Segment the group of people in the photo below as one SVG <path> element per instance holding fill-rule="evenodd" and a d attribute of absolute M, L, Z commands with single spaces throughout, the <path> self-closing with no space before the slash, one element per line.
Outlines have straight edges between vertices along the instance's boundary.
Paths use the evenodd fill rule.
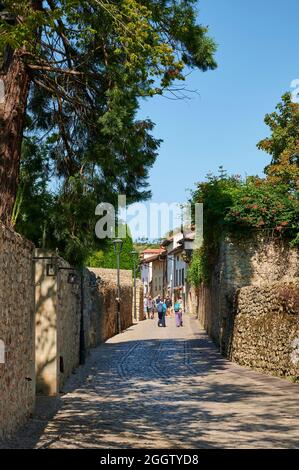
<path fill-rule="evenodd" d="M 181 297 L 178 298 L 173 305 L 170 297 L 168 296 L 163 300 L 159 294 L 155 300 L 150 295 L 144 297 L 144 310 L 145 318 L 154 319 L 156 311 L 158 315 L 158 327 L 166 327 L 166 317 L 171 315 L 172 310 L 174 312 L 176 321 L 176 327 L 183 327 L 183 318 L 182 320 L 183 312 L 183 301 Z"/>

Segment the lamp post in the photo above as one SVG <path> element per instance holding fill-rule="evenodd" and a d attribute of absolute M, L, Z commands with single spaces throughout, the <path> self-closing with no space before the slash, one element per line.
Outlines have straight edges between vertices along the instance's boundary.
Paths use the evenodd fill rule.
<path fill-rule="evenodd" d="M 121 331 L 121 327 L 120 306 L 120 254 L 122 250 L 123 240 L 121 239 L 115 239 L 111 242 L 113 243 L 116 256 L 117 264 L 117 300 L 116 298 L 117 304 L 117 330 L 119 334 Z"/>
<path fill-rule="evenodd" d="M 134 282 L 134 320 L 137 321 L 137 309 L 136 290 L 136 264 L 138 253 L 137 251 L 133 250 L 131 252 L 133 263 Z"/>

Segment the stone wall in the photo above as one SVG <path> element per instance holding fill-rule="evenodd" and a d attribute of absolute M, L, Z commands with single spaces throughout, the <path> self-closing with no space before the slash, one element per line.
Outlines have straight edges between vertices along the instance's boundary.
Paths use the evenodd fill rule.
<path fill-rule="evenodd" d="M 87 269 L 84 269 L 84 338 L 85 346 L 86 350 L 95 347 L 100 344 L 101 340 L 101 336 L 100 332 L 102 327 L 103 304 L 103 300 L 99 294 L 97 281 L 96 276 L 94 273 Z"/>
<path fill-rule="evenodd" d="M 137 321 L 142 321 L 145 319 L 144 308 L 144 287 L 142 282 L 140 279 L 136 279 L 136 303 L 137 317 Z"/>
<path fill-rule="evenodd" d="M 116 310 L 116 271 L 103 269 L 93 270 L 84 269 L 84 278 L 56 254 L 34 249 L 33 245 L 11 230 L 0 224 L 0 438 L 9 436 L 19 427 L 34 410 L 36 391 L 48 395 L 54 395 L 60 392 L 70 374 L 79 365 L 80 349 L 85 346 L 86 350 L 99 344 L 117 333 Z M 133 324 L 132 312 L 133 305 L 132 272 L 121 270 L 121 328 L 125 329 Z M 76 274 L 76 278 L 71 279 L 69 274 Z"/>
<path fill-rule="evenodd" d="M 0 340 L 5 349 L 4 356 L 5 362 L 0 364 L 0 437 L 7 436 L 14 432 L 18 426 L 22 424 L 33 410 L 35 399 L 34 346 L 34 296 L 33 257 L 34 249 L 33 245 L 12 231 L 0 224 Z"/>
<path fill-rule="evenodd" d="M 39 249 L 36 255 L 42 258 L 36 262 L 36 362 L 37 392 L 41 394 L 54 395 L 60 392 L 67 379 L 75 368 L 79 365 L 80 348 L 86 352 L 90 349 L 97 346 L 117 333 L 116 312 L 116 299 L 117 295 L 116 280 L 116 271 L 108 269 L 83 269 L 83 290 L 81 290 L 81 274 L 72 269 L 64 260 L 50 253 L 41 252 Z M 120 270 L 121 290 L 121 326 L 124 330 L 132 324 L 132 275 L 131 271 Z M 57 268 L 57 274 L 53 276 L 47 276 L 46 265 L 52 262 Z M 75 283 L 70 283 L 69 274 L 75 274 L 77 278 Z M 80 341 L 80 333 L 82 327 L 84 342 Z M 83 305 L 83 322 L 81 318 L 81 309 Z"/>
<path fill-rule="evenodd" d="M 64 261 L 60 259 L 59 264 L 59 268 L 57 280 L 58 287 L 57 292 L 57 355 L 59 375 L 59 391 L 61 391 L 67 379 L 74 370 L 79 365 L 80 347 L 80 329 L 81 307 L 81 277 L 77 274 L 77 284 L 72 284 L 67 280 L 70 273 L 69 269 L 70 265 Z M 75 274 L 75 271 L 70 272 Z"/>
<path fill-rule="evenodd" d="M 291 280 L 299 275 L 299 257 L 298 250 L 290 248 L 288 243 L 257 235 L 249 239 L 239 239 L 227 238 L 221 242 L 217 263 L 216 261 L 209 284 L 203 284 L 198 290 L 198 316 L 202 325 L 218 345 L 222 353 L 231 356 L 231 345 L 234 317 L 233 313 L 235 308 L 234 302 L 237 289 L 250 285 L 260 286 L 266 282 L 271 283 L 278 281 Z"/>
<path fill-rule="evenodd" d="M 88 268 L 98 278 L 99 284 L 98 292 L 99 296 L 98 302 L 99 308 L 99 319 L 98 326 L 99 330 L 97 336 L 96 344 L 103 342 L 117 334 L 117 309 L 116 305 L 117 291 L 117 282 L 116 284 L 117 275 L 116 270 L 112 269 L 96 268 Z M 133 321 L 132 313 L 133 311 L 133 300 L 132 277 L 132 272 L 128 270 L 120 270 L 120 279 L 121 291 L 120 295 L 121 299 L 120 305 L 121 319 L 121 328 L 125 329 L 132 325 Z"/>
<path fill-rule="evenodd" d="M 77 272 L 70 269 L 70 265 L 61 258 L 49 253 L 36 250 L 36 257 L 40 258 L 35 262 L 36 298 L 36 370 L 37 392 L 41 394 L 52 395 L 59 393 L 70 374 L 79 363 L 80 316 L 81 297 L 80 292 L 80 277 L 77 273 L 77 284 L 69 284 L 69 274 Z M 56 268 L 55 276 L 48 276 L 47 267 L 51 262 Z"/>
<path fill-rule="evenodd" d="M 291 282 L 280 282 L 258 286 L 251 286 L 238 289 L 236 297 L 236 311 L 232 339 L 232 359 L 241 365 L 278 376 L 285 376 L 299 381 L 299 279 L 295 279 Z"/>
<path fill-rule="evenodd" d="M 57 318 L 56 314 L 57 304 L 57 282 L 56 277 L 51 277 L 46 275 L 46 260 L 40 260 L 35 261 L 35 304 L 36 314 L 35 321 L 36 325 L 35 346 L 35 354 L 36 360 L 35 364 L 36 372 L 36 387 L 38 393 L 53 395 L 57 392 L 58 367 L 57 354 Z M 50 256 L 50 254 L 37 251 L 35 253 L 36 257 Z"/>

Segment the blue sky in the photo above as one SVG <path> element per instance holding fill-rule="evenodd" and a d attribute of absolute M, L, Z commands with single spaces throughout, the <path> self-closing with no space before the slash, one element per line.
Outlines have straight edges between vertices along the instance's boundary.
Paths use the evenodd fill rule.
<path fill-rule="evenodd" d="M 156 125 L 154 136 L 163 139 L 158 158 L 150 174 L 150 184 L 153 194 L 152 202 L 184 202 L 188 196 L 186 189 L 194 187 L 194 182 L 202 180 L 209 171 L 217 172 L 219 165 L 223 165 L 227 172 L 244 176 L 248 174 L 263 174 L 263 169 L 269 160 L 268 156 L 256 148 L 256 142 L 268 135 L 268 130 L 263 121 L 266 113 L 273 111 L 283 93 L 290 90 L 291 81 L 299 78 L 298 39 L 299 0 L 200 0 L 199 5 L 199 22 L 210 26 L 210 34 L 218 44 L 217 60 L 219 69 L 203 73 L 195 70 L 187 79 L 186 86 L 191 89 L 197 89 L 201 96 L 194 95 L 190 101 L 170 101 L 159 96 L 141 103 L 140 117 L 149 117 Z"/>

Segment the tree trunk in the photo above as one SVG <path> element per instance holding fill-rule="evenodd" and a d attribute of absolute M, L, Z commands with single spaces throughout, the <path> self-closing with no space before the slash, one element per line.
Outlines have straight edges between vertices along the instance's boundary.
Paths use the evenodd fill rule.
<path fill-rule="evenodd" d="M 20 159 L 27 100 L 30 83 L 29 75 L 22 58 L 22 50 L 19 49 L 14 52 L 4 71 L 0 71 L 0 220 L 7 225 L 11 225 L 11 218 L 15 201 L 19 178 Z"/>

